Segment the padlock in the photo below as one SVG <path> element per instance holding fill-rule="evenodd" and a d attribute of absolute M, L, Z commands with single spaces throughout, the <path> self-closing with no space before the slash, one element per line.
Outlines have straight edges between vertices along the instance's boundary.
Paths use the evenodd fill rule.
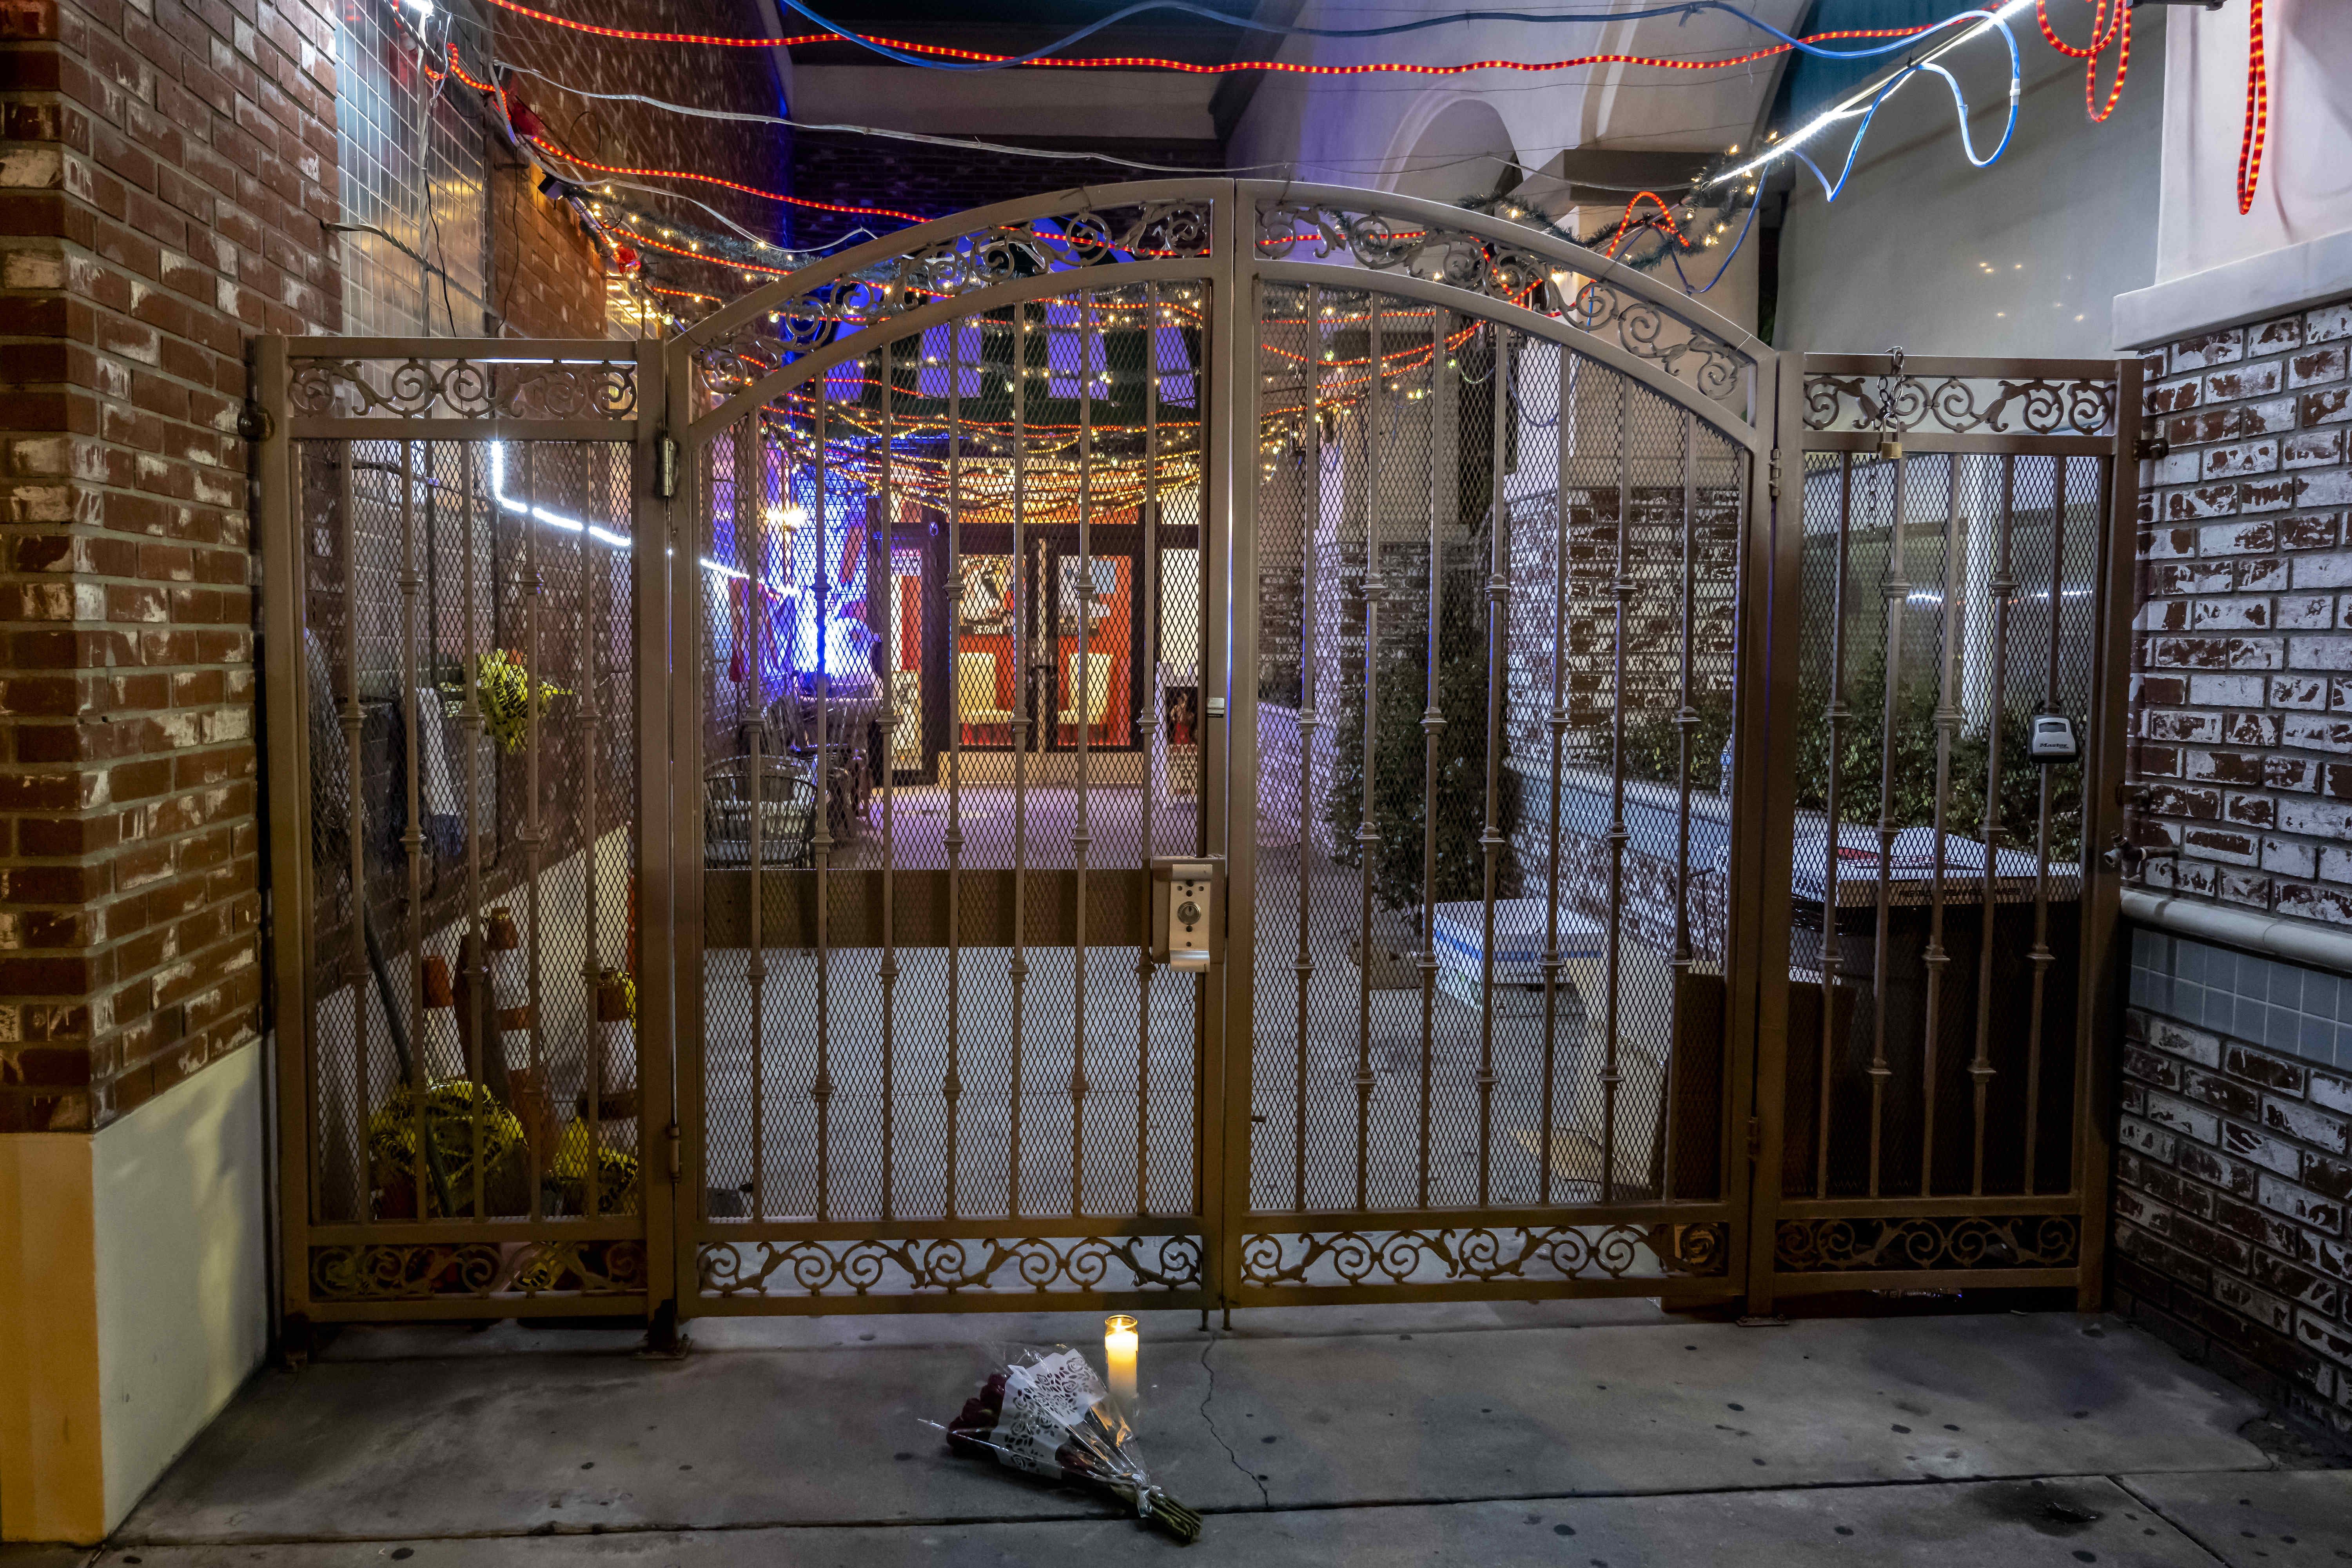
<path fill-rule="evenodd" d="M 1894 460 L 1901 458 L 1903 455 L 1903 448 L 1900 440 L 1891 437 L 1883 437 L 1878 446 L 1878 456 L 1883 460 Z"/>

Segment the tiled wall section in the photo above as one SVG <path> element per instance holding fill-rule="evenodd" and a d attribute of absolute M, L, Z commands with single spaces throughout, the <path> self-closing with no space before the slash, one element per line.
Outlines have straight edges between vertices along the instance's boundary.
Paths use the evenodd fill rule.
<path fill-rule="evenodd" d="M 2183 340 L 2147 355 L 2148 428 L 2170 442 L 2169 455 L 2143 468 L 2140 604 L 2134 690 L 2135 777 L 2151 787 L 2143 837 L 2179 843 L 2180 861 L 2151 863 L 2151 884 L 2178 885 L 2237 904 L 2335 923 L 2352 923 L 2352 542 L 2346 526 L 2352 498 L 2352 300 L 2341 300 L 2275 319 Z"/>
<path fill-rule="evenodd" d="M 2352 1072 L 2336 1054 L 2346 1024 L 2328 1016 L 2352 995 L 2352 982 L 2271 960 L 2246 957 L 2200 942 L 2136 931 L 2131 994 L 2123 1045 L 2115 1195 L 2116 1307 L 2179 1346 L 2305 1419 L 2352 1439 L 2352 1247 L 2345 1223 L 2352 1185 Z M 2316 1041 L 2323 1021 L 2330 1037 L 2326 1055 L 2254 1043 L 2292 1022 L 2296 1038 Z"/>
<path fill-rule="evenodd" d="M 2140 929 L 2132 935 L 2129 1005 L 2315 1064 L 2352 1073 L 2352 980 L 2160 931 Z"/>

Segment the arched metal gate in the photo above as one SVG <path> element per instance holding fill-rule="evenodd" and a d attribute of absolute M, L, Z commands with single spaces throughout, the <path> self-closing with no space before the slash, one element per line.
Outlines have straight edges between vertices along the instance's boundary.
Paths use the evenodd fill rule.
<path fill-rule="evenodd" d="M 361 722 L 335 759 L 273 755 L 273 787 L 306 803 L 322 778 L 368 796 L 370 669 L 400 710 L 378 771 L 409 770 L 408 886 L 378 891 L 408 979 L 368 1001 L 362 922 L 277 946 L 301 1030 L 287 1069 L 289 1307 L 324 1317 L 511 1310 L 838 1311 L 1631 1294 L 1760 1301 L 1906 1235 L 1874 1159 L 1865 1194 L 1824 1162 L 1806 1261 L 1779 1232 L 1780 1146 L 1792 1027 L 1824 1081 L 1847 1082 L 1848 963 L 1782 951 L 1808 822 L 1827 819 L 1780 760 L 1807 752 L 1817 532 L 1878 539 L 1835 553 L 1834 625 L 1858 551 L 1905 588 L 1912 517 L 1853 508 L 1918 418 L 1892 367 L 1864 443 L 1832 384 L 1670 290 L 1516 225 L 1381 193 L 1276 183 L 1171 180 L 1018 202 L 921 226 L 779 280 L 617 369 L 515 345 L 268 344 L 263 405 L 326 387 L 264 444 L 274 727 Z M 528 902 L 521 1113 L 468 1061 L 402 1058 L 408 1085 L 334 1079 L 373 1006 L 428 1040 L 435 959 L 496 1001 L 496 892 Z M 528 777 L 466 796 L 445 833 L 413 782 L 439 760 L 401 649 L 431 648 L 464 754 L 487 726 L 483 649 L 544 635 L 546 593 L 634 634 L 531 658 L 511 722 Z M 341 661 L 318 629 L 365 599 L 370 553 L 415 606 L 420 497 L 471 531 L 452 557 L 500 574 L 460 633 L 346 628 Z M 1935 613 L 1937 732 L 2008 721 L 1999 634 Z M 2042 545 L 2051 606 L 2082 587 L 2097 627 L 2112 598 L 2111 458 L 2074 549 Z M 335 908 L 352 813 L 305 809 L 275 840 L 306 907 Z M 2025 1175 L 2026 1212 L 2078 1214 L 2097 1166 L 2082 1089 L 2053 1100 L 2067 1194 Z M 551 821 L 572 869 L 553 918 L 585 922 L 561 1027 L 540 988 Z M 1964 522 L 1956 457 L 1940 561 L 1952 584 L 2015 603 L 2018 572 Z M 2129 439 L 2124 384 L 2113 379 L 2032 431 L 2083 454 Z M 436 1158 L 471 1173 L 485 1116 L 523 1168 L 509 1201 L 441 1202 Z M 602 505 L 534 500 L 535 441 L 594 439 Z M 625 690 L 635 749 L 598 768 L 542 767 L 549 735 L 594 736 Z M 2053 1269 L 1981 1247 L 1961 1266 L 1981 1282 L 2051 1282 Z M 1839 779 L 1865 767 L 1841 686 L 1825 701 Z M 1871 833 L 1882 905 L 1910 824 L 1891 805 Z M 515 828 L 524 854 L 488 891 L 458 870 Z M 519 389 L 603 374 L 596 406 L 549 410 Z M 643 800 L 632 837 L 591 832 L 618 776 Z M 2074 773 L 2074 826 L 2041 858 L 2099 840 L 2098 806 Z M 337 475 L 363 468 L 393 451 L 379 521 Z M 2005 423 L 2006 395 L 1954 449 L 1999 449 Z M 1907 647 L 1896 617 L 1879 671 L 1895 691 Z M 334 1126 L 374 1128 L 365 1161 L 333 1145 Z M 624 1060 L 588 1037 L 627 1012 Z M 1879 1057 L 1911 1016 L 1875 1008 Z M 1834 459 L 1845 509 L 1812 507 Z M 1979 904 L 2010 870 L 1978 858 Z"/>
<path fill-rule="evenodd" d="M 825 1308 L 859 1290 L 905 1307 L 1029 1299 L 1197 1304 L 1575 1289 L 1732 1293 L 1727 1105 L 1750 1089 L 1724 1054 L 1724 967 L 1740 937 L 1727 805 L 1738 583 L 1772 376 L 1769 351 L 1644 283 L 1580 279 L 1517 227 L 1356 191 L 1180 181 L 1023 203 L 929 226 L 770 287 L 692 330 L 675 349 L 671 428 L 683 433 L 682 625 L 680 776 L 703 781 L 679 862 L 703 868 L 699 912 L 682 907 L 681 1088 L 689 1184 L 680 1279 L 703 1310 Z M 1153 903 L 1173 882 L 1200 868 L 1211 934 L 1192 972 L 1154 957 Z"/>

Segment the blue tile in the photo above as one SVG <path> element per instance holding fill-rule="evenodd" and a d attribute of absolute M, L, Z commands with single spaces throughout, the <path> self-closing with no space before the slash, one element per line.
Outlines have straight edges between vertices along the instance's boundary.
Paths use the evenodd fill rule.
<path fill-rule="evenodd" d="M 2174 1010 L 2173 993 L 2174 982 L 2168 974 L 2156 973 L 2150 976 L 2150 1001 L 2147 1005 L 2158 1011 L 2169 1014 Z"/>
<path fill-rule="evenodd" d="M 2335 1019 L 2339 1000 L 2340 983 L 2336 976 L 2315 972 L 2305 973 L 2302 1011 L 2315 1017 Z"/>
<path fill-rule="evenodd" d="M 2158 933 L 2146 928 L 2135 928 L 2133 932 L 2132 961 L 2136 966 L 2149 966 L 2157 962 Z"/>
<path fill-rule="evenodd" d="M 2176 955 L 2175 973 L 2184 978 L 2201 984 L 2204 980 L 2206 950 L 2201 944 L 2190 940 L 2182 939 L 2176 942 Z"/>
<path fill-rule="evenodd" d="M 2326 1020 L 2305 1016 L 2301 1021 L 2296 1052 L 2305 1058 L 2322 1062 L 2332 1062 L 2336 1026 Z"/>
<path fill-rule="evenodd" d="M 2293 1053 L 2299 1049 L 2301 1015 L 2288 1008 L 2274 1005 L 2268 1008 L 2261 1043 L 2272 1049 Z"/>
<path fill-rule="evenodd" d="M 2250 997 L 2241 996 L 2235 1000 L 2231 1025 L 2226 1026 L 2236 1037 L 2250 1043 L 2260 1043 L 2264 1039 L 2268 1008 L 2263 1002 Z"/>
<path fill-rule="evenodd" d="M 2242 998 L 2267 999 L 2269 974 L 2272 966 L 2268 961 L 2252 954 L 2241 953 L 2236 958 L 2237 973 L 2236 990 Z"/>

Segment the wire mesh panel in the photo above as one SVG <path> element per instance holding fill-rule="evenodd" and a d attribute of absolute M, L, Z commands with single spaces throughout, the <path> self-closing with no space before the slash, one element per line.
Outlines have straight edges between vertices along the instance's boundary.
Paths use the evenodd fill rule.
<path fill-rule="evenodd" d="M 1258 364 L 1255 921 L 1247 1233 L 1239 1243 L 1242 1300 L 1373 1289 L 1394 1294 L 1678 1288 L 1690 1279 L 1729 1289 L 1724 985 L 1734 613 L 1748 454 L 1691 406 L 1553 335 L 1509 327 L 1468 290 L 1404 294 L 1287 279 L 1262 284 Z"/>
<path fill-rule="evenodd" d="M 1788 1038 L 1775 1262 L 1782 1289 L 1843 1289 L 1853 1273 L 1918 1273 L 1989 1282 L 1995 1273 L 2071 1284 L 2084 1268 L 2088 1051 L 2100 997 L 2085 966 L 2105 943 L 2086 864 L 2105 806 L 2093 785 L 2106 717 L 2120 372 L 2113 365 L 1822 360 L 1815 355 L 1803 380 L 1804 451 L 1783 501 L 1801 530 L 1793 719 Z"/>
<path fill-rule="evenodd" d="M 1152 860 L 1205 849 L 1201 727 L 1205 564 L 1202 468 L 1209 280 L 1178 276 L 1132 281 L 1073 274 L 1054 283 L 871 328 L 719 409 L 693 456 L 694 685 L 703 917 L 687 1078 L 701 1120 L 690 1144 L 697 1311 L 887 1310 L 1202 1300 L 1208 1198 L 1202 1132 L 1214 1075 L 1202 1057 L 1203 978 L 1152 963 L 1147 902 Z"/>
<path fill-rule="evenodd" d="M 635 535 L 631 513 L 635 363 L 473 358 L 449 341 L 369 357 L 306 339 L 269 360 L 280 421 L 265 484 L 284 477 L 283 503 L 267 507 L 275 595 L 269 661 L 281 981 L 297 1165 L 289 1193 L 290 1304 L 317 1316 L 644 1308 L 648 1297 L 636 915 L 641 837 Z M 561 439 L 533 438 L 532 419 L 564 416 Z"/>

